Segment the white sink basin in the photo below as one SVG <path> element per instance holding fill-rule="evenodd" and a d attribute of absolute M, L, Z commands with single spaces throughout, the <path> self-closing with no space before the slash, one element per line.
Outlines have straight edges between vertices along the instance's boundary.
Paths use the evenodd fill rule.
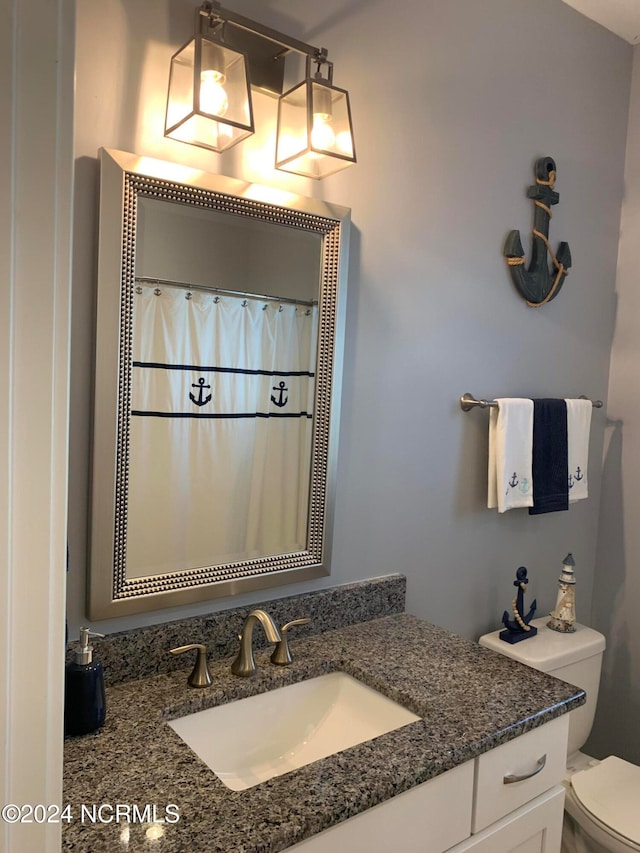
<path fill-rule="evenodd" d="M 173 720 L 169 724 L 190 747 L 231 790 L 240 791 L 420 719 L 400 705 L 344 673 L 335 672 Z"/>

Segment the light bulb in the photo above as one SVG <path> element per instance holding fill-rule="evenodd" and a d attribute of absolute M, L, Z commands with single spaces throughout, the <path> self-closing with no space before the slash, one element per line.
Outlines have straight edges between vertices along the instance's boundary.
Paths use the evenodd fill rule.
<path fill-rule="evenodd" d="M 326 150 L 331 149 L 335 144 L 336 139 L 335 134 L 331 126 L 331 116 L 325 113 L 315 113 L 313 117 L 313 123 L 311 135 L 311 143 L 314 148 Z"/>
<path fill-rule="evenodd" d="M 229 105 L 228 96 L 222 84 L 225 80 L 224 76 L 221 72 L 214 70 L 206 70 L 201 72 L 200 99 L 200 110 L 210 115 L 223 116 L 226 114 Z"/>
<path fill-rule="evenodd" d="M 353 156 L 353 145 L 350 131 L 342 131 L 336 135 L 336 147 L 339 152 L 348 156 Z"/>

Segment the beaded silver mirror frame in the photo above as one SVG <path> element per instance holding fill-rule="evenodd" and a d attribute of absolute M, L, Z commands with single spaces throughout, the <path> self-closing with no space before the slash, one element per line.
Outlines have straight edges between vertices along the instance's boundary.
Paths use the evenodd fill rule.
<path fill-rule="evenodd" d="M 340 404 L 350 213 L 347 208 L 277 190 L 277 205 L 268 200 L 275 192 L 269 188 L 111 149 L 100 149 L 100 221 L 99 236 L 90 559 L 88 585 L 88 615 L 94 620 L 165 608 L 300 581 L 329 574 Z M 134 286 L 137 202 L 141 196 L 173 201 L 317 233 L 322 237 L 315 403 L 313 419 L 311 473 L 306 550 L 141 577 L 126 577 L 126 552 L 131 380 L 132 300 Z"/>

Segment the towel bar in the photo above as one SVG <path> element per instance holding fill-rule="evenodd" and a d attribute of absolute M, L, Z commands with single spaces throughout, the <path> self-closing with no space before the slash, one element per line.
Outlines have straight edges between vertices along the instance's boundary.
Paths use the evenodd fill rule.
<path fill-rule="evenodd" d="M 467 412 L 476 407 L 482 408 L 493 407 L 497 407 L 498 403 L 494 400 L 476 399 L 471 393 L 465 393 L 460 398 L 460 405 L 463 411 Z M 596 400 L 591 402 L 594 408 L 602 408 L 604 403 L 600 400 Z M 581 395 L 579 399 L 588 399 L 585 395 Z"/>

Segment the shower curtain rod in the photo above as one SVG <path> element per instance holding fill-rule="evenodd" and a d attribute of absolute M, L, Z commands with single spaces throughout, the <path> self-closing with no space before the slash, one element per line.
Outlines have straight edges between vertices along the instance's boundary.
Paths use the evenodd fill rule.
<path fill-rule="evenodd" d="M 495 400 L 477 399 L 470 393 L 465 393 L 460 398 L 460 405 L 463 411 L 467 412 L 476 407 L 482 408 L 493 407 L 497 407 L 498 404 Z M 594 400 L 596 401 L 591 401 L 594 408 L 602 408 L 604 403 L 600 400 Z M 578 399 L 589 399 L 585 395 L 581 395 Z"/>
<path fill-rule="evenodd" d="M 317 300 L 298 300 L 293 298 L 247 292 L 238 291 L 220 288 L 213 286 L 195 284 L 173 280 L 161 279 L 153 277 L 135 276 L 135 283 L 141 283 L 161 285 L 183 288 L 189 290 L 195 290 L 239 297 L 255 299 L 261 301 L 265 300 L 298 305 L 313 306 L 318 304 Z"/>

